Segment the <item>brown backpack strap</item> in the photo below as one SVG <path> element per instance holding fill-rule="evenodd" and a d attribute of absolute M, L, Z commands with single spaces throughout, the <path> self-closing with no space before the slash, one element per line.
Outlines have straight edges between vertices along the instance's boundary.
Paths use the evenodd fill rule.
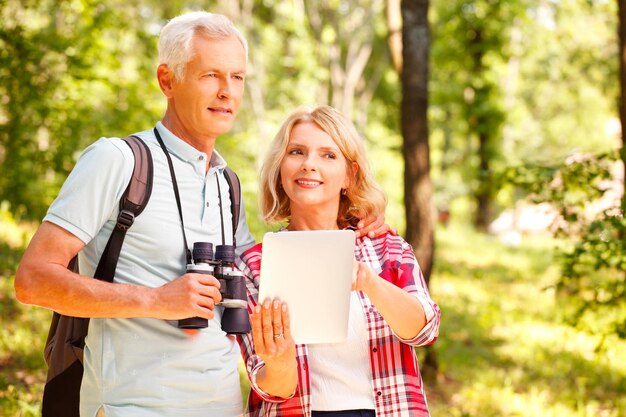
<path fill-rule="evenodd" d="M 240 215 L 241 205 L 241 190 L 240 181 L 237 175 L 233 170 L 228 167 L 227 166 L 224 170 L 225 177 L 228 183 L 229 187 L 229 193 L 231 204 L 232 223 L 233 225 L 232 229 L 233 231 L 233 245 L 236 246 L 236 239 L 235 237 Z"/>
<path fill-rule="evenodd" d="M 135 163 L 131 179 L 120 201 L 120 209 L 116 224 L 102 254 L 97 268 L 94 277 L 101 280 L 112 282 L 123 242 L 127 231 L 132 225 L 136 216 L 140 214 L 149 200 L 152 189 L 153 177 L 153 163 L 150 151 L 146 144 L 138 136 L 130 136 L 123 139 L 131 149 L 134 155 Z"/>

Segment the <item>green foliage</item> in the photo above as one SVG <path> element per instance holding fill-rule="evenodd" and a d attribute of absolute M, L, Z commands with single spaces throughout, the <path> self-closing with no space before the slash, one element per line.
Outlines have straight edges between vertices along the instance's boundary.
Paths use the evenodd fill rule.
<path fill-rule="evenodd" d="M 574 151 L 600 153 L 615 150 L 616 138 L 614 126 L 616 122 L 618 85 L 617 66 L 617 2 L 577 0 L 555 1 L 518 0 L 506 2 L 454 0 L 432 2 L 431 128 L 432 132 L 433 177 L 436 187 L 435 197 L 441 206 L 448 205 L 451 199 L 472 195 L 483 186 L 483 179 L 493 173 L 493 197 L 498 203 L 508 205 L 515 199 L 514 189 L 497 180 L 509 166 L 539 163 L 551 164 L 564 159 Z M 477 136 L 481 131 L 489 137 L 484 156 L 490 159 L 489 171 L 479 171 L 478 143 Z"/>
<path fill-rule="evenodd" d="M 435 180 L 436 190 L 445 192 L 445 186 L 451 179 L 462 177 L 464 187 L 457 187 L 455 193 L 463 192 L 471 195 L 477 202 L 476 224 L 484 227 L 489 215 L 491 205 L 498 191 L 492 177 L 502 169 L 503 128 L 507 119 L 505 105 L 506 85 L 505 81 L 507 60 L 511 60 L 511 35 L 517 27 L 516 20 L 523 19 L 525 1 L 498 2 L 489 0 L 471 2 L 461 0 L 453 2 L 435 3 L 433 30 L 433 84 L 432 103 L 437 107 L 433 113 L 433 128 L 444 130 L 440 178 Z M 439 203 L 440 207 L 445 206 L 453 195 L 448 195 Z M 461 162 L 459 171 L 452 163 L 453 159 Z"/>
<path fill-rule="evenodd" d="M 568 163 L 561 166 L 536 165 L 509 169 L 507 181 L 515 184 L 528 192 L 531 199 L 537 202 L 549 202 L 558 208 L 563 221 L 556 232 L 571 242 L 562 248 L 559 255 L 563 274 L 556 283 L 557 295 L 562 299 L 567 313 L 566 320 L 571 324 L 603 336 L 615 334 L 626 340 L 626 222 L 617 200 L 597 214 L 590 212 L 593 204 L 613 189 L 607 187 L 607 180 L 611 180 L 615 170 L 617 155 L 613 153 L 596 156 L 583 156 L 571 159 Z"/>
<path fill-rule="evenodd" d="M 5 174 L 0 178 L 0 201 L 9 201 L 15 215 L 27 218 L 41 218 L 73 164 L 80 150 L 100 136 L 119 136 L 149 127 L 156 118 L 154 103 L 155 83 L 145 83 L 147 72 L 153 70 L 141 56 L 147 56 L 142 51 L 155 49 L 155 36 L 142 30 L 149 25 L 134 26 L 133 22 L 141 18 L 139 6 L 120 1 L 102 2 L 72 0 L 60 3 L 55 1 L 27 2 L 6 1 L 0 5 L 2 21 L 0 28 L 0 86 L 0 167 Z"/>
<path fill-rule="evenodd" d="M 500 178 L 501 183 L 517 186 L 527 194 L 529 199 L 536 203 L 549 202 L 555 205 L 568 224 L 563 224 L 561 232 L 568 233 L 572 230 L 566 226 L 586 223 L 585 214 L 585 209 L 591 202 L 600 198 L 607 190 L 606 181 L 613 179 L 617 157 L 617 153 L 613 152 L 599 155 L 585 154 L 577 154 L 570 157 L 562 164 L 547 164 L 535 163 L 509 167 Z"/>
<path fill-rule="evenodd" d="M 568 319 L 571 324 L 587 329 L 604 336 L 615 334 L 622 339 L 626 338 L 626 220 L 621 213 L 617 214 L 604 213 L 601 217 L 591 222 L 578 242 L 562 256 L 563 274 L 557 285 L 560 295 L 573 300 L 568 306 L 569 314 Z"/>
<path fill-rule="evenodd" d="M 618 77 L 617 72 L 617 3 L 579 0 L 564 1 L 545 3 L 533 10 L 531 16 L 536 23 L 521 27 L 520 43 L 517 47 L 520 53 L 519 67 L 518 102 L 523 108 L 516 111 L 516 128 L 511 130 L 510 143 L 510 160 L 515 163 L 522 161 L 546 161 L 563 159 L 573 151 L 600 153 L 615 149 L 615 136 L 606 130 L 617 114 Z"/>

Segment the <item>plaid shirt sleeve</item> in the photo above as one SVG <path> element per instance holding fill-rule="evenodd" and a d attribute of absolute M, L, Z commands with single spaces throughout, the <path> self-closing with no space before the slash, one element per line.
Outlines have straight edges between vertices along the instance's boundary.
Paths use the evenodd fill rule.
<path fill-rule="evenodd" d="M 424 346 L 434 343 L 438 337 L 440 321 L 440 311 L 438 306 L 431 298 L 422 272 L 415 257 L 412 247 L 405 241 L 401 239 L 402 249 L 402 256 L 398 274 L 399 285 L 408 292 L 415 295 L 420 302 L 424 310 L 426 318 L 426 322 L 424 328 L 412 339 L 408 340 L 400 339 L 405 343 L 414 346 Z"/>
<path fill-rule="evenodd" d="M 438 337 L 440 321 L 440 310 L 438 306 L 431 298 L 423 275 L 410 244 L 400 237 L 388 234 L 377 238 L 362 238 L 357 243 L 357 255 L 364 261 L 369 263 L 381 277 L 416 297 L 422 306 L 426 317 L 426 324 L 418 334 L 412 339 L 403 339 L 394 334 L 401 341 L 412 346 L 424 346 L 434 343 Z"/>

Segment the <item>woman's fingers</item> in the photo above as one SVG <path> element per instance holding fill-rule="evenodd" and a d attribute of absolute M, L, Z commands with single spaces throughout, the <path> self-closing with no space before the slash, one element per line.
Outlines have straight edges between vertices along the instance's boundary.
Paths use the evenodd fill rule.
<path fill-rule="evenodd" d="M 291 342 L 292 338 L 290 324 L 290 320 L 288 308 L 286 304 L 282 304 L 281 307 L 281 312 L 280 312 L 283 329 L 283 334 L 285 342 L 286 341 Z"/>
<path fill-rule="evenodd" d="M 279 299 L 275 299 L 272 304 L 273 331 L 273 335 L 274 341 L 278 343 L 283 336 L 282 310 L 281 308 L 282 304 Z"/>
<path fill-rule="evenodd" d="M 282 303 L 278 298 L 273 300 L 265 300 L 262 304 L 256 306 L 251 316 L 252 334 L 253 340 L 257 354 L 267 359 L 281 355 L 290 344 L 293 344 L 290 327 L 289 313 L 286 304 Z"/>
<path fill-rule="evenodd" d="M 262 305 L 257 305 L 254 309 L 253 314 L 251 314 L 251 320 L 252 336 L 256 351 L 260 354 L 263 354 L 265 350 L 265 344 L 263 331 L 262 318 L 261 309 L 262 311 Z"/>
<path fill-rule="evenodd" d="M 262 306 L 261 317 L 262 321 L 263 337 L 265 344 L 266 350 L 273 354 L 274 346 L 274 338 L 273 317 L 272 304 L 271 300 L 265 300 Z"/>

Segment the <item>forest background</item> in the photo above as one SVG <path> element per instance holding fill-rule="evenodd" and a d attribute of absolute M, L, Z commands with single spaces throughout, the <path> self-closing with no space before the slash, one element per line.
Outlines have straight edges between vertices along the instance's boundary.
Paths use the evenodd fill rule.
<path fill-rule="evenodd" d="M 155 80 L 157 33 L 167 19 L 185 11 L 202 9 L 227 14 L 248 37 L 250 52 L 245 99 L 233 131 L 219 140 L 218 149 L 241 176 L 251 230 L 257 239 L 276 226 L 262 224 L 256 203 L 258 163 L 285 113 L 302 104 L 329 103 L 349 115 L 365 138 L 374 173 L 390 199 L 385 218 L 413 243 L 421 263 L 428 271 L 432 296 L 443 309 L 441 336 L 432 349 L 418 349 L 433 416 L 626 416 L 626 258 L 623 210 L 624 158 L 620 118 L 622 49 L 618 30 L 622 2 L 605 0 L 403 0 L 239 0 L 235 1 L 77 0 L 0 0 L 0 416 L 38 416 L 45 369 L 42 354 L 50 312 L 18 304 L 13 297 L 13 276 L 21 254 L 82 149 L 101 136 L 122 136 L 152 127 L 164 111 L 165 101 Z M 407 130 L 412 113 L 419 122 L 422 178 L 428 184 L 425 202 L 415 196 L 407 140 L 416 130 Z M 416 24 L 417 52 L 429 66 L 410 70 L 408 24 Z M 409 103 L 410 74 L 426 77 L 417 101 Z M 417 200 L 417 213 L 433 225 L 414 224 L 413 206 Z"/>

